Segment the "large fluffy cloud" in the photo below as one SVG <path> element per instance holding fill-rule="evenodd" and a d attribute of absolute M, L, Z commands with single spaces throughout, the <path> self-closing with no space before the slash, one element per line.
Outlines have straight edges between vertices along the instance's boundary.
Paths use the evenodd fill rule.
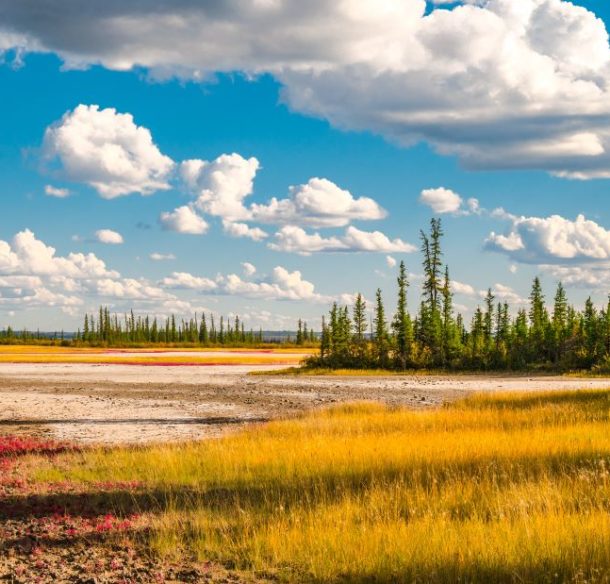
<path fill-rule="evenodd" d="M 96 282 L 102 279 L 119 279 L 119 273 L 109 269 L 103 261 L 93 254 L 71 253 L 66 256 L 56 255 L 56 249 L 39 240 L 31 230 L 25 230 L 16 234 L 10 243 L 0 240 L 0 306 L 24 309 L 31 307 L 60 307 L 69 312 L 84 303 L 82 298 L 71 293 L 81 290 L 83 284 Z"/>
<path fill-rule="evenodd" d="M 486 242 L 486 249 L 503 253 L 517 261 L 536 264 L 560 264 L 580 262 L 597 262 L 610 260 L 610 232 L 594 221 L 586 219 L 583 215 L 578 215 L 574 221 L 558 215 L 547 217 L 515 217 L 510 231 L 505 234 L 491 233 Z"/>
<path fill-rule="evenodd" d="M 269 279 L 256 282 L 246 281 L 236 274 L 230 274 L 222 279 L 222 291 L 227 294 L 256 298 L 283 300 L 301 300 L 323 303 L 330 301 L 330 297 L 321 295 L 316 292 L 314 284 L 304 279 L 300 271 L 291 272 L 282 266 L 278 266 L 273 269 L 272 275 Z"/>
<path fill-rule="evenodd" d="M 0 273 L 10 273 L 43 276 L 56 276 L 74 278 L 87 278 L 118 277 L 118 273 L 107 268 L 105 263 L 93 254 L 71 253 L 65 257 L 57 256 L 55 248 L 47 245 L 36 237 L 32 231 L 26 229 L 16 234 L 11 244 L 0 240 Z"/>
<path fill-rule="evenodd" d="M 98 295 L 106 298 L 149 301 L 152 300 L 163 300 L 172 299 L 173 297 L 160 288 L 152 285 L 145 280 L 141 280 L 130 278 L 122 279 L 101 279 L 97 280 L 91 285 L 90 289 Z"/>
<path fill-rule="evenodd" d="M 67 112 L 60 121 L 46 129 L 43 146 L 43 155 L 50 163 L 58 165 L 63 176 L 70 181 L 86 183 L 98 191 L 101 196 L 109 199 L 132 193 L 149 194 L 155 191 L 169 188 L 168 180 L 174 164 L 170 158 L 162 154 L 154 143 L 149 129 L 136 125 L 131 114 L 119 113 L 113 108 L 101 109 L 96 105 L 79 105 L 72 111 Z"/>
<path fill-rule="evenodd" d="M 290 271 L 281 266 L 274 267 L 271 276 L 255 281 L 249 279 L 255 274 L 256 269 L 252 264 L 243 263 L 245 278 L 233 273 L 225 275 L 219 274 L 215 280 L 190 274 L 185 272 L 176 272 L 160 281 L 158 285 L 168 289 L 179 289 L 196 290 L 201 293 L 207 293 L 273 300 L 285 300 L 319 302 L 328 302 L 332 297 L 318 294 L 315 290 L 314 284 L 304 279 L 300 271 Z"/>
<path fill-rule="evenodd" d="M 607 264 L 590 264 L 578 266 L 554 265 L 548 265 L 542 266 L 542 271 L 558 281 L 561 281 L 566 287 L 582 288 L 589 291 L 594 290 L 601 292 L 605 295 L 610 287 L 610 266 Z"/>
<path fill-rule="evenodd" d="M 268 301 L 290 301 L 326 304 L 334 299 L 345 301 L 348 295 L 329 296 L 319 293 L 313 283 L 303 277 L 300 271 L 277 266 L 269 274 L 254 278 L 258 270 L 249 262 L 242 262 L 243 276 L 232 273 L 217 274 L 212 278 L 197 276 L 181 271 L 175 271 L 155 282 L 145 278 L 131 278 L 107 267 L 104 262 L 93 254 L 73 253 L 58 255 L 55 249 L 39 239 L 28 229 L 16 234 L 10 242 L 0 240 L 0 314 L 5 310 L 11 314 L 17 310 L 21 312 L 34 308 L 57 308 L 79 319 L 84 311 L 96 311 L 98 306 L 105 305 L 120 313 L 132 309 L 139 313 L 164 317 L 174 313 L 185 315 L 211 311 L 196 300 L 201 295 L 229 296 Z M 160 260 L 174 256 L 156 253 L 150 256 Z M 251 313 L 252 324 L 262 324 L 261 320 Z M 240 314 L 253 310 L 246 305 Z"/>
<path fill-rule="evenodd" d="M 238 225 L 246 221 L 279 225 L 298 222 L 305 225 L 320 227 L 339 227 L 348 225 L 352 220 L 376 220 L 385 218 L 386 213 L 373 199 L 366 197 L 355 198 L 351 193 L 327 179 L 314 177 L 305 184 L 289 187 L 289 197 L 283 199 L 271 198 L 269 202 L 262 204 L 248 204 L 246 199 L 253 193 L 255 177 L 261 165 L 255 157 L 247 159 L 236 153 L 223 155 L 212 161 L 197 159 L 184 161 L 180 165 L 180 176 L 185 186 L 196 198 L 195 206 L 206 214 L 222 218 L 227 225 Z"/>
<path fill-rule="evenodd" d="M 252 217 L 259 222 L 277 224 L 288 224 L 297 222 L 316 227 L 344 227 L 354 220 L 374 220 L 383 219 L 387 214 L 373 199 L 365 197 L 355 198 L 350 192 L 339 187 L 331 181 L 321 178 L 312 178 L 306 184 L 290 187 L 290 198 L 279 200 L 273 197 L 267 205 L 253 205 L 251 211 Z"/>
<path fill-rule="evenodd" d="M 23 51 L 52 51 L 62 56 L 68 67 L 81 67 L 95 62 L 120 71 L 142 66 L 158 77 L 178 76 L 201 80 L 215 72 L 242 71 L 249 75 L 270 72 L 284 85 L 284 97 L 295 110 L 324 117 L 339 127 L 372 130 L 406 146 L 425 139 L 442 153 L 457 155 L 465 165 L 474 168 L 541 168 L 567 177 L 610 177 L 610 50 L 605 25 L 592 12 L 564 0 L 480 0 L 445 9 L 426 10 L 425 0 L 344 0 L 337 2 L 289 0 L 155 1 L 153 11 L 148 3 L 127 3 L 111 0 L 80 11 L 78 0 L 0 0 L 0 48 L 16 47 Z"/>
<path fill-rule="evenodd" d="M 237 221 L 249 218 L 249 211 L 244 207 L 243 200 L 253 192 L 253 182 L 260 165 L 256 158 L 245 159 L 240 154 L 223 154 L 212 162 L 197 159 L 184 161 L 180 166 L 180 172 L 183 180 L 186 184 L 197 196 L 196 206 L 202 211 L 211 215 L 220 217 L 228 221 Z"/>

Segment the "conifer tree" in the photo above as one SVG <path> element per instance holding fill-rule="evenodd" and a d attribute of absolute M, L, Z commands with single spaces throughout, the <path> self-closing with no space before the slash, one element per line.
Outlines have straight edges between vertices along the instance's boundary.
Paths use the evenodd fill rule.
<path fill-rule="evenodd" d="M 199 342 L 203 345 L 207 345 L 209 340 L 208 333 L 206 318 L 205 313 L 202 313 L 200 324 L 199 335 Z"/>
<path fill-rule="evenodd" d="M 361 293 L 357 293 L 356 299 L 353 310 L 354 332 L 355 353 L 360 365 L 363 366 L 366 358 L 366 340 L 365 335 L 367 328 L 367 324 L 366 303 Z"/>
<path fill-rule="evenodd" d="M 432 218 L 430 224 L 430 232 L 428 236 L 422 229 L 420 233 L 421 249 L 423 256 L 424 281 L 423 286 L 423 298 L 419 318 L 420 336 L 422 344 L 432 356 L 433 364 L 442 364 L 442 324 L 439 297 L 439 293 L 441 289 L 441 277 L 442 259 L 441 240 L 443 233 L 440 219 Z"/>
<path fill-rule="evenodd" d="M 566 293 L 564 288 L 561 282 L 559 282 L 557 288 L 554 300 L 554 305 L 552 321 L 552 328 L 553 334 L 552 338 L 553 352 L 553 359 L 555 363 L 559 362 L 561 359 L 566 338 L 567 327 L 568 307 Z"/>
<path fill-rule="evenodd" d="M 321 329 L 320 357 L 323 362 L 329 355 L 330 351 L 330 343 L 328 327 L 327 327 L 325 318 L 326 317 L 322 316 Z"/>
<path fill-rule="evenodd" d="M 374 350 L 377 363 L 381 368 L 387 368 L 389 364 L 389 332 L 383 302 L 381 289 L 377 289 L 376 294 L 376 301 L 374 319 Z"/>
<path fill-rule="evenodd" d="M 530 336 L 531 343 L 530 348 L 530 354 L 536 355 L 540 356 L 541 360 L 545 361 L 545 342 L 546 322 L 548 318 L 546 311 L 543 292 L 539 277 L 535 277 L 530 294 L 530 309 L 529 316 L 531 325 Z"/>
<path fill-rule="evenodd" d="M 410 316 L 408 312 L 407 301 L 407 290 L 409 285 L 405 263 L 401 261 L 399 269 L 399 274 L 397 279 L 398 291 L 397 309 L 392 323 L 392 327 L 396 342 L 396 350 L 395 355 L 398 366 L 402 369 L 406 369 L 409 360 L 411 355 L 411 347 L 413 339 L 413 330 Z"/>
<path fill-rule="evenodd" d="M 598 343 L 598 327 L 596 310 L 590 297 L 588 297 L 585 303 L 585 307 L 583 315 L 584 334 L 587 359 L 586 365 L 590 367 L 593 363 L 597 355 Z"/>
<path fill-rule="evenodd" d="M 443 286 L 441 291 L 442 293 L 442 358 L 443 364 L 446 364 L 458 356 L 461 350 L 463 321 L 459 314 L 460 323 L 459 327 L 454 320 L 453 299 L 453 294 L 451 288 L 451 281 L 449 275 L 449 269 L 446 265 L 445 270 Z"/>

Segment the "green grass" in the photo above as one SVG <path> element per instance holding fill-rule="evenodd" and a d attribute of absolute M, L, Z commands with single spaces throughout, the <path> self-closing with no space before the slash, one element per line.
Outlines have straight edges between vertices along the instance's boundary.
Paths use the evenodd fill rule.
<path fill-rule="evenodd" d="M 170 446 L 98 450 L 66 455 L 52 463 L 42 461 L 35 478 L 41 481 L 77 481 L 93 487 L 97 481 L 144 480 L 146 492 L 138 502 L 151 512 L 153 529 L 148 543 L 155 554 L 182 554 L 293 582 L 594 582 L 610 580 L 610 391 L 571 392 L 479 395 L 435 411 L 416 412 L 373 404 L 355 404 L 309 414 L 297 420 L 273 422 L 218 440 Z"/>

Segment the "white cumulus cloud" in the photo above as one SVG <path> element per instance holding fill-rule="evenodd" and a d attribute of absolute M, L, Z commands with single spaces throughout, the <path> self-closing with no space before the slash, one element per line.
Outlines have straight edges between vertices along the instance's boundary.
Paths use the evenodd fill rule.
<path fill-rule="evenodd" d="M 100 229 L 95 232 L 95 236 L 97 241 L 101 243 L 106 244 L 116 245 L 124 243 L 123 236 L 119 233 L 115 231 L 108 229 Z"/>
<path fill-rule="evenodd" d="M 548 217 L 513 217 L 511 230 L 505 234 L 491 233 L 486 242 L 486 249 L 503 253 L 516 261 L 535 264 L 555 264 L 581 262 L 598 262 L 610 259 L 610 232 L 594 221 L 588 219 L 583 215 L 578 215 L 574 221 L 558 215 L 552 215 Z"/>
<path fill-rule="evenodd" d="M 58 165 L 63 177 L 68 180 L 88 184 L 103 197 L 109 199 L 132 193 L 148 194 L 169 188 L 168 180 L 175 164 L 170 158 L 162 154 L 153 142 L 150 130 L 136 125 L 131 114 L 117 112 L 114 108 L 101 109 L 96 105 L 79 105 L 72 111 L 67 112 L 60 121 L 46 129 L 42 150 L 44 158 L 51 164 Z"/>
<path fill-rule="evenodd" d="M 290 300 L 295 301 L 302 300 L 319 303 L 329 302 L 330 297 L 321 295 L 316 292 L 314 284 L 304 279 L 300 271 L 290 271 L 280 265 L 274 268 L 271 278 L 257 282 L 246 281 L 236 274 L 230 274 L 222 279 L 222 292 L 226 294 L 254 298 L 260 298 L 272 300 Z"/>
<path fill-rule="evenodd" d="M 268 233 L 257 227 L 250 227 L 247 223 L 231 222 L 223 220 L 223 231 L 232 237 L 239 238 L 246 238 L 251 239 L 254 241 L 262 241 L 268 237 Z"/>
<path fill-rule="evenodd" d="M 248 277 L 252 276 L 256 273 L 257 269 L 256 268 L 252 263 L 248 262 L 244 262 L 241 264 L 243 269 L 244 274 Z"/>
<path fill-rule="evenodd" d="M 434 212 L 439 214 L 452 213 L 457 213 L 461 208 L 463 201 L 461 197 L 452 190 L 440 187 L 442 188 L 428 189 L 423 190 L 420 195 L 420 202 L 430 207 Z"/>
<path fill-rule="evenodd" d="M 174 272 L 170 276 L 163 279 L 160 283 L 163 287 L 178 289 L 195 289 L 201 291 L 215 290 L 218 286 L 215 281 L 207 278 L 197 277 L 185 272 Z"/>
<path fill-rule="evenodd" d="M 469 296 L 473 296 L 476 294 L 475 290 L 471 285 L 467 284 L 457 281 L 453 280 L 451 283 L 451 288 L 455 293 Z"/>
<path fill-rule="evenodd" d="M 280 199 L 272 198 L 269 203 L 262 205 L 253 205 L 251 209 L 252 217 L 259 222 L 277 224 L 288 224 L 297 222 L 315 227 L 344 227 L 354 220 L 376 220 L 385 218 L 387 214 L 373 199 L 365 197 L 356 198 L 348 191 L 341 188 L 328 179 L 318 178 L 312 178 L 306 184 L 290 187 L 290 197 L 286 199 Z"/>
<path fill-rule="evenodd" d="M 143 67 L 159 80 L 174 76 L 201 81 L 218 72 L 243 72 L 250 77 L 270 72 L 284 87 L 283 98 L 293 110 L 325 118 L 339 128 L 374 131 L 406 147 L 425 140 L 442 154 L 456 155 L 469 168 L 537 168 L 574 178 L 610 177 L 610 50 L 605 23 L 584 7 L 564 0 L 474 0 L 430 11 L 425 0 L 345 0 L 338 2 L 303 2 L 299 0 L 230 0 L 220 3 L 159 0 L 152 11 L 147 3 L 102 2 L 85 11 L 74 9 L 72 0 L 47 0 L 43 19 L 35 2 L 2 0 L 2 26 L 0 50 L 13 47 L 22 52 L 53 52 L 61 56 L 67 68 L 96 64 L 122 71 Z"/>
<path fill-rule="evenodd" d="M 244 206 L 244 199 L 253 192 L 253 182 L 260 165 L 256 158 L 245 159 L 241 155 L 234 153 L 222 155 L 212 162 L 196 159 L 184 161 L 180 166 L 180 175 L 187 186 L 197 197 L 196 204 L 197 208 L 208 214 L 222 218 L 232 222 L 249 219 L 250 214 Z"/>
<path fill-rule="evenodd" d="M 351 226 L 346 229 L 343 235 L 325 237 L 317 233 L 308 233 L 302 228 L 292 225 L 282 227 L 276 234 L 274 242 L 269 244 L 269 248 L 276 251 L 296 253 L 304 255 L 321 252 L 364 252 L 387 253 L 409 253 L 416 250 L 415 246 L 398 239 L 392 240 L 380 231 L 366 232 Z"/>
<path fill-rule="evenodd" d="M 159 220 L 163 228 L 168 231 L 172 231 L 184 234 L 199 235 L 206 233 L 209 227 L 206 221 L 194 211 L 191 206 L 186 205 L 177 208 L 171 212 L 163 212 L 160 217 Z"/>

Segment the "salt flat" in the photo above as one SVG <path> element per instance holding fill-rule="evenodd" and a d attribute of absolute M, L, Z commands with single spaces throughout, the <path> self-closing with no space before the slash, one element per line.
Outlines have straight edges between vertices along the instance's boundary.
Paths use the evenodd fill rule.
<path fill-rule="evenodd" d="M 494 391 L 593 389 L 610 388 L 610 379 L 600 378 L 498 376 L 368 376 L 364 377 L 320 376 L 249 376 L 251 371 L 282 369 L 282 365 L 265 364 L 220 366 L 152 366 L 68 363 L 0 363 L 0 433 L 33 433 L 86 443 L 143 443 L 214 437 L 234 430 L 244 425 L 296 414 L 312 408 L 350 401 L 371 400 L 417 408 L 435 407 L 473 392 Z"/>

